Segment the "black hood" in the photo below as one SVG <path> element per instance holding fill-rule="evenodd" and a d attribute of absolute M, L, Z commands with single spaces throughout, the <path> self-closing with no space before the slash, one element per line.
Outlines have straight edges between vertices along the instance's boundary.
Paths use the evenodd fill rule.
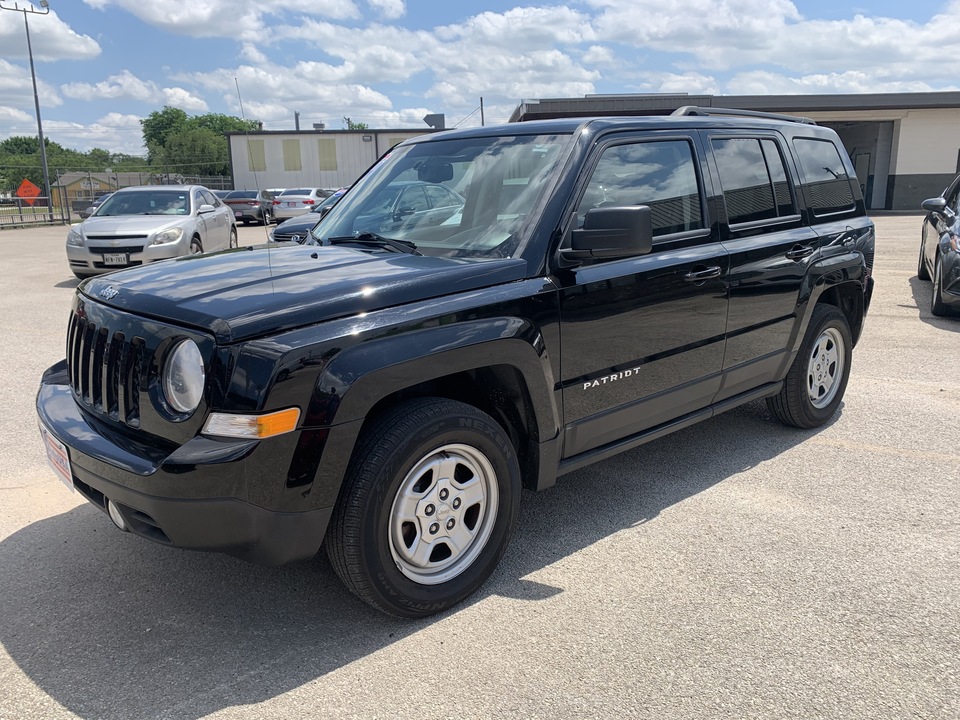
<path fill-rule="evenodd" d="M 381 252 L 368 252 L 351 248 L 291 245 L 271 248 L 244 248 L 211 255 L 189 256 L 91 278 L 80 285 L 81 292 L 96 301 L 126 311 L 210 331 L 222 344 L 332 319 L 523 279 L 527 269 L 523 259 L 456 259 Z"/>

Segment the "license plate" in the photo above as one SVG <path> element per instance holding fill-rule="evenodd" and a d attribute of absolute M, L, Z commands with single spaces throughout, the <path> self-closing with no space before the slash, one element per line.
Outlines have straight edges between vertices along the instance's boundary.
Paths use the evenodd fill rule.
<path fill-rule="evenodd" d="M 118 253 L 114 254 L 108 253 L 103 254 L 103 261 L 105 265 L 127 265 L 129 261 L 128 259 L 128 255 L 124 253 Z"/>
<path fill-rule="evenodd" d="M 42 425 L 40 425 L 40 430 L 44 443 L 48 464 L 57 476 L 71 491 L 75 490 L 72 477 L 72 472 L 68 452 L 66 446 L 50 434 L 48 430 Z"/>
<path fill-rule="evenodd" d="M 288 201 L 285 206 L 293 208 L 294 207 L 298 207 L 299 205 L 297 202 L 293 201 Z"/>
<path fill-rule="evenodd" d="M 235 211 L 235 215 L 236 217 L 240 217 L 242 216 L 242 212 L 240 211 Z"/>

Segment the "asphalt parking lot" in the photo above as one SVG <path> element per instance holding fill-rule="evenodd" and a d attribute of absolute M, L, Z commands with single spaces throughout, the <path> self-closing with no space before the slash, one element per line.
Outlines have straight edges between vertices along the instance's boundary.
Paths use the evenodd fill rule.
<path fill-rule="evenodd" d="M 929 312 L 930 284 L 916 280 L 920 216 L 877 217 L 876 292 L 840 414 L 817 432 L 779 426 L 757 402 L 566 477 L 544 494 L 523 494 L 519 530 L 494 577 L 474 598 L 444 615 L 418 622 L 393 620 L 370 610 L 344 591 L 324 558 L 279 569 L 252 566 L 228 557 L 172 550 L 115 530 L 105 515 L 63 487 L 46 465 L 35 418 L 34 396 L 42 370 L 62 358 L 69 303 L 77 283 L 66 265 L 63 227 L 0 231 L 6 289 L 0 298 L 0 634 L 0 718 L 433 718 L 960 718 L 960 319 L 934 319 Z M 263 241 L 263 227 L 240 227 L 241 245 Z"/>

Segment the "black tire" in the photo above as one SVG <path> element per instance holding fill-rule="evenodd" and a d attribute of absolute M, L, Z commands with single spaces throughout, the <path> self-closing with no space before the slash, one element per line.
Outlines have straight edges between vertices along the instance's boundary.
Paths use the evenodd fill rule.
<path fill-rule="evenodd" d="M 932 278 L 933 283 L 932 288 L 931 303 L 930 310 L 932 315 L 940 317 L 952 315 L 950 307 L 942 301 L 942 262 L 938 253 L 934 267 L 934 272 Z"/>
<path fill-rule="evenodd" d="M 827 422 L 835 413 L 841 403 L 849 377 L 852 354 L 852 337 L 846 317 L 834 305 L 819 304 L 814 308 L 804 340 L 778 394 L 767 399 L 767 407 L 782 423 L 799 428 L 815 428 Z"/>
<path fill-rule="evenodd" d="M 233 249 L 238 247 L 238 238 L 237 231 L 236 227 L 231 228 L 228 243 L 228 247 Z"/>
<path fill-rule="evenodd" d="M 203 247 L 200 238 L 195 236 L 191 240 L 188 251 L 188 254 L 192 255 L 199 254 L 203 252 Z"/>
<path fill-rule="evenodd" d="M 922 238 L 921 240 L 920 251 L 917 274 L 918 279 L 926 281 L 932 279 L 926 268 L 924 260 L 924 244 Z"/>
<path fill-rule="evenodd" d="M 325 544 L 333 568 L 350 591 L 375 608 L 392 615 L 409 618 L 427 617 L 457 604 L 477 590 L 493 572 L 506 549 L 516 521 L 520 494 L 520 472 L 514 448 L 505 430 L 489 416 L 468 404 L 440 398 L 425 398 L 402 403 L 364 429 L 357 444 L 328 528 Z M 422 544 L 424 557 L 415 557 Z M 447 463 L 445 470 L 433 463 Z"/>

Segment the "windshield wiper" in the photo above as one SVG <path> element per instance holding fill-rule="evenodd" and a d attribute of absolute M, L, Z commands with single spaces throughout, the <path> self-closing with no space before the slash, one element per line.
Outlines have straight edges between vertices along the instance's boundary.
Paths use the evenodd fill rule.
<path fill-rule="evenodd" d="M 332 245 L 348 245 L 353 244 L 363 246 L 388 249 L 398 252 L 417 255 L 422 255 L 417 249 L 415 244 L 409 241 L 383 237 L 381 235 L 371 232 L 362 232 L 355 236 L 340 236 L 328 238 L 328 242 Z"/>

